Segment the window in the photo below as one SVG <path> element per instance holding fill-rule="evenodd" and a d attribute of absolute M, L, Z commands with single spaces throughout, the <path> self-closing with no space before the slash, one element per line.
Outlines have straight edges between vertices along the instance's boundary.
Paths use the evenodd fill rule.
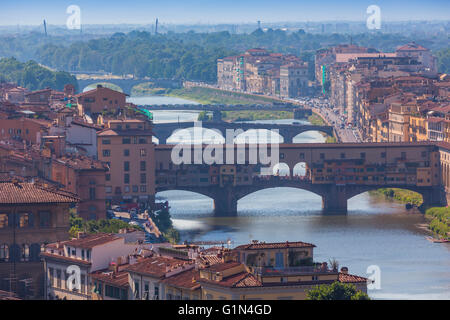
<path fill-rule="evenodd" d="M 305 158 L 305 154 L 304 153 L 300 153 L 299 157 L 301 158 L 299 159 L 304 159 Z"/>
<path fill-rule="evenodd" d="M 124 183 L 127 184 L 130 182 L 130 177 L 128 173 L 126 174 L 124 174 Z"/>
<path fill-rule="evenodd" d="M 346 154 L 345 153 L 341 153 L 340 155 L 341 159 L 345 159 L 346 158 Z"/>
<path fill-rule="evenodd" d="M 285 158 L 285 154 L 284 153 L 280 153 L 280 159 L 284 159 Z"/>
<path fill-rule="evenodd" d="M 87 260 L 90 261 L 90 250 L 87 250 L 86 253 Z"/>
<path fill-rule="evenodd" d="M 50 227 L 50 223 L 51 221 L 50 217 L 50 212 L 46 211 L 40 211 L 39 214 L 39 223 L 40 227 Z"/>
<path fill-rule="evenodd" d="M 133 193 L 137 193 L 139 188 L 138 187 L 137 185 L 133 185 L 132 187 L 132 191 Z"/>
<path fill-rule="evenodd" d="M 124 188 L 124 192 L 127 193 L 131 192 L 130 191 L 130 187 L 129 186 L 125 186 Z"/>
<path fill-rule="evenodd" d="M 102 142 L 102 144 L 106 145 L 110 145 L 111 143 L 110 139 L 103 139 Z"/>
<path fill-rule="evenodd" d="M 5 213 L 1 213 L 3 214 L 0 214 L 0 229 L 8 227 L 9 215 Z"/>
<path fill-rule="evenodd" d="M 144 292 L 143 292 L 144 294 L 143 299 L 145 300 L 149 300 L 149 284 L 148 282 L 144 282 Z"/>
<path fill-rule="evenodd" d="M 90 189 L 89 187 L 89 199 L 91 200 L 95 200 L 96 198 L 96 189 L 95 187 L 91 187 Z"/>
<path fill-rule="evenodd" d="M 81 251 L 81 256 L 84 261 L 85 258 L 85 251 L 83 248 Z"/>
<path fill-rule="evenodd" d="M 129 138 L 123 138 L 122 141 L 123 144 L 130 144 L 131 143 L 131 139 Z"/>
<path fill-rule="evenodd" d="M 364 152 L 360 153 L 360 157 L 361 159 L 365 159 L 366 158 L 366 154 L 367 153 Z"/>
<path fill-rule="evenodd" d="M 112 193 L 112 187 L 110 186 L 105 186 L 105 192 L 108 193 Z"/>
<path fill-rule="evenodd" d="M 140 161 L 140 170 L 142 171 L 146 171 L 146 161 Z"/>
<path fill-rule="evenodd" d="M 159 288 L 160 287 L 156 286 L 154 288 L 154 295 L 156 300 L 160 299 L 159 298 Z"/>
<path fill-rule="evenodd" d="M 135 298 L 140 298 L 139 282 L 137 281 L 135 281 L 135 283 L 134 294 Z"/>
<path fill-rule="evenodd" d="M 145 157 L 147 155 L 146 150 L 147 149 L 141 149 L 140 151 L 140 155 L 141 157 Z"/>
<path fill-rule="evenodd" d="M 105 180 L 108 181 L 112 180 L 111 179 L 111 175 L 110 174 L 106 174 L 105 176 Z"/>
<path fill-rule="evenodd" d="M 83 273 L 83 276 L 82 274 L 80 278 L 81 282 L 80 280 L 81 284 L 81 293 L 84 293 L 82 294 L 86 293 L 87 289 L 86 291 L 86 277 Z"/>
<path fill-rule="evenodd" d="M 109 149 L 104 149 L 102 153 L 104 157 L 110 157 L 111 153 Z"/>
<path fill-rule="evenodd" d="M 20 213 L 19 216 L 18 227 L 21 228 L 33 227 L 34 225 L 34 217 L 32 213 Z"/>
<path fill-rule="evenodd" d="M 146 180 L 146 175 L 147 174 L 144 173 L 140 174 L 140 183 L 144 184 L 145 182 L 146 184 L 147 178 Z"/>
<path fill-rule="evenodd" d="M 57 288 L 61 288 L 61 271 L 62 270 L 58 269 L 56 271 L 56 276 L 57 282 L 56 286 Z"/>
<path fill-rule="evenodd" d="M 143 137 L 139 138 L 139 144 L 146 144 L 147 143 L 147 139 L 145 138 L 141 138 Z"/>
<path fill-rule="evenodd" d="M 125 161 L 124 164 L 124 171 L 130 171 L 130 165 L 129 161 Z"/>
<path fill-rule="evenodd" d="M 147 190 L 146 185 L 141 185 L 140 187 L 140 191 L 144 193 L 148 191 Z"/>
<path fill-rule="evenodd" d="M 124 155 L 124 156 L 128 157 L 130 154 L 130 150 L 128 149 L 124 149 L 124 153 L 123 151 Z"/>
<path fill-rule="evenodd" d="M 9 259 L 9 248 L 7 244 L 2 244 L 0 247 L 0 261 L 5 261 L 6 263 Z"/>
<path fill-rule="evenodd" d="M 406 160 L 406 152 L 401 152 L 401 160 Z"/>
<path fill-rule="evenodd" d="M 381 158 L 386 158 L 386 152 L 382 152 L 381 154 Z"/>
<path fill-rule="evenodd" d="M 325 154 L 324 153 L 320 153 L 320 159 L 325 159 Z"/>

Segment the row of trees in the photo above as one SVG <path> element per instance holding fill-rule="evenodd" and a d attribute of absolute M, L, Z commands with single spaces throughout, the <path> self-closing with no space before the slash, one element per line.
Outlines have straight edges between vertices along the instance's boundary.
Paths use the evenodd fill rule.
<path fill-rule="evenodd" d="M 291 32 L 270 29 L 265 32 L 259 29 L 250 34 L 232 34 L 228 32 L 202 33 L 189 32 L 183 33 L 152 34 L 144 31 L 133 31 L 127 34 L 117 33 L 109 37 L 79 41 L 71 39 L 64 43 L 60 38 L 50 37 L 43 39 L 36 35 L 36 40 L 33 44 L 31 35 L 15 38 L 0 37 L 0 56 L 15 56 L 25 59 L 34 59 L 43 64 L 59 70 L 74 71 L 104 71 L 119 75 L 132 74 L 139 77 L 166 78 L 179 78 L 204 81 L 216 81 L 216 59 L 240 53 L 249 48 L 262 47 L 274 52 L 288 53 L 298 55 L 304 60 L 310 62 L 310 76 L 313 77 L 314 54 L 317 49 L 343 43 L 353 43 L 389 52 L 394 50 L 397 46 L 411 41 L 415 41 L 435 51 L 439 60 L 440 72 L 447 72 L 450 68 L 449 40 L 437 37 L 422 38 L 397 34 L 369 33 L 355 35 L 341 34 L 311 34 L 303 31 Z"/>
<path fill-rule="evenodd" d="M 49 87 L 58 90 L 63 90 L 65 84 L 71 83 L 77 87 L 77 81 L 75 77 L 66 72 L 56 71 L 52 71 L 47 68 L 43 67 L 34 61 L 30 61 L 23 63 L 13 58 L 4 58 L 0 60 L 0 82 L 11 82 L 16 83 L 20 86 L 33 90 L 37 90 Z"/>

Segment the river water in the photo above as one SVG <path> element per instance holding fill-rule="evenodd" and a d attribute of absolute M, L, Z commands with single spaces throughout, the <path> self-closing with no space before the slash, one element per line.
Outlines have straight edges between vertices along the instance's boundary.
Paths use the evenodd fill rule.
<path fill-rule="evenodd" d="M 181 231 L 182 240 L 197 241 L 212 241 L 231 240 L 233 247 L 255 239 L 268 242 L 301 241 L 315 243 L 315 261 L 327 261 L 332 258 L 338 260 L 341 266 L 347 266 L 350 273 L 368 277 L 372 273 L 366 273 L 369 266 L 378 266 L 380 271 L 380 288 L 367 291 L 373 299 L 450 299 L 450 244 L 434 244 L 426 240 L 427 232 L 416 226 L 426 221 L 420 212 L 405 209 L 404 205 L 381 197 L 363 193 L 349 200 L 347 215 L 322 215 L 321 210 L 321 197 L 307 191 L 291 188 L 274 188 L 260 191 L 247 196 L 238 202 L 238 216 L 227 218 L 213 216 L 213 200 L 198 194 L 180 191 L 170 191 L 158 193 L 157 198 L 169 200 L 175 227 Z M 198 112 L 154 111 L 155 122 L 179 121 L 192 121 L 197 119 Z M 294 138 L 294 142 L 324 142 L 324 137 L 318 132 L 306 132 Z M 163 98 L 162 104 L 177 103 L 171 98 Z M 294 120 L 287 119 L 275 121 L 281 123 L 288 123 Z M 179 141 L 181 137 L 173 137 L 171 141 Z M 141 105 L 146 100 L 141 98 Z"/>

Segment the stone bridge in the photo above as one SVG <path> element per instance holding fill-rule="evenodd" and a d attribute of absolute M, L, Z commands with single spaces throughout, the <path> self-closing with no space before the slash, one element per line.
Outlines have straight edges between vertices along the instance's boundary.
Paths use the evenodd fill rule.
<path fill-rule="evenodd" d="M 87 79 L 78 79 L 78 85 L 81 92 L 89 85 L 104 83 L 108 83 L 113 84 L 121 88 L 123 92 L 127 94 L 131 94 L 132 88 L 139 84 L 146 83 L 154 83 L 158 85 L 170 88 L 179 88 L 183 85 L 181 80 L 164 79 L 153 79 L 145 80 L 147 79 L 123 78 L 113 78 L 109 79 L 93 78 Z"/>
<path fill-rule="evenodd" d="M 268 188 L 289 187 L 307 190 L 322 197 L 323 211 L 327 213 L 345 213 L 347 209 L 347 201 L 358 194 L 381 188 L 397 188 L 411 190 L 422 195 L 424 207 L 445 205 L 450 193 L 443 187 L 439 148 L 435 144 L 428 142 L 420 143 L 341 143 L 275 144 L 276 149 L 270 149 L 272 160 L 267 162 L 268 149 L 263 153 L 250 145 L 217 145 L 215 162 L 208 164 L 204 163 L 208 153 L 212 154 L 211 146 L 181 145 L 158 145 L 155 149 L 156 164 L 155 168 L 156 192 L 171 190 L 182 190 L 194 192 L 210 197 L 214 200 L 214 207 L 216 215 L 236 215 L 238 200 L 254 192 Z M 183 154 L 182 161 L 176 156 Z M 268 169 L 261 174 L 263 168 Z"/>
<path fill-rule="evenodd" d="M 408 185 L 390 184 L 355 185 L 315 184 L 309 179 L 297 177 L 290 178 L 277 176 L 272 176 L 268 178 L 255 177 L 250 185 L 231 186 L 199 186 L 177 185 L 157 187 L 156 191 L 160 192 L 172 190 L 188 191 L 204 195 L 214 200 L 214 213 L 218 216 L 232 216 L 237 214 L 237 204 L 239 200 L 250 194 L 264 189 L 285 187 L 301 189 L 311 192 L 322 197 L 322 208 L 323 212 L 332 214 L 347 213 L 347 206 L 348 200 L 362 193 L 383 188 L 398 188 L 405 189 L 416 192 L 422 195 L 423 201 L 422 207 L 438 205 L 442 205 L 439 187 L 420 187 Z M 282 195 L 280 195 L 280 201 L 282 201 Z"/>
<path fill-rule="evenodd" d="M 272 131 L 277 129 L 279 134 L 283 137 L 285 143 L 292 143 L 294 137 L 301 133 L 308 131 L 317 131 L 325 133 L 330 136 L 333 136 L 334 132 L 334 128 L 330 126 L 307 125 L 299 124 L 276 124 L 250 123 L 212 122 L 206 121 L 208 122 L 187 122 L 165 123 L 155 123 L 153 126 L 153 135 L 159 139 L 159 144 L 166 144 L 168 138 L 178 130 L 186 129 L 201 125 L 202 128 L 211 129 L 222 135 L 222 137 L 226 137 L 226 130 L 230 129 L 234 130 L 241 129 L 245 131 L 252 129 L 264 129 Z"/>

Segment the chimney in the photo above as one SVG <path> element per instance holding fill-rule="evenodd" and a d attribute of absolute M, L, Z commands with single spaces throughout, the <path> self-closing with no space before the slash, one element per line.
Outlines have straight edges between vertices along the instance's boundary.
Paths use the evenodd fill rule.
<path fill-rule="evenodd" d="M 346 267 L 342 267 L 340 271 L 342 272 L 340 273 L 347 274 L 348 274 L 348 268 Z"/>

